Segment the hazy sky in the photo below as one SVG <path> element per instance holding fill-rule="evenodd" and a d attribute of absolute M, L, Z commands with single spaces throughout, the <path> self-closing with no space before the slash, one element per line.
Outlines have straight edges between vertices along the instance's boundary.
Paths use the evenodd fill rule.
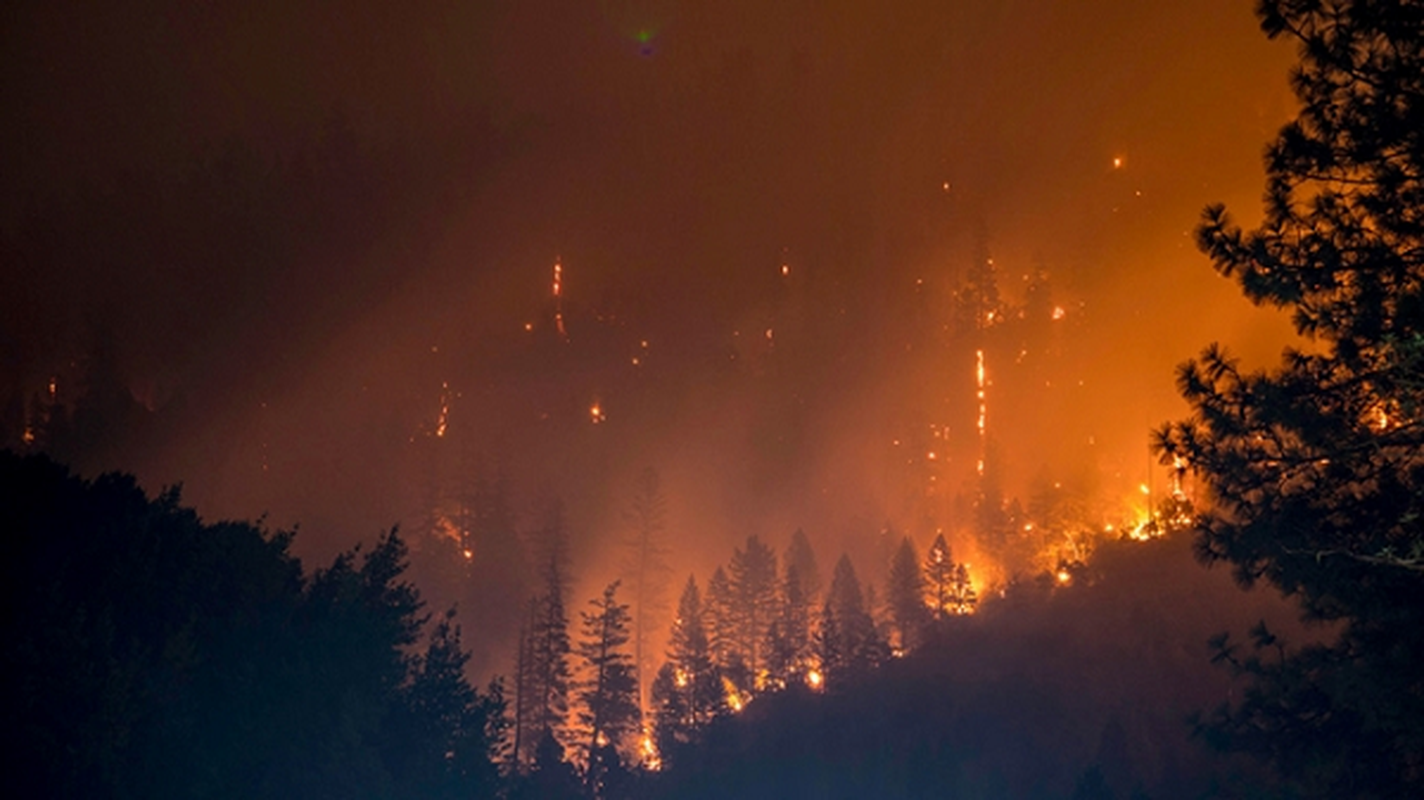
<path fill-rule="evenodd" d="M 302 524 L 298 550 L 325 555 L 412 515 L 428 475 L 459 470 L 460 454 L 429 455 L 443 393 L 463 453 L 511 458 L 524 495 L 563 494 L 584 542 L 612 535 L 638 469 L 663 470 L 683 558 L 691 564 L 754 532 L 780 543 L 802 524 L 830 551 L 887 522 L 914 527 L 894 499 L 891 442 L 911 420 L 902 398 L 959 392 L 968 374 L 942 375 L 932 355 L 904 354 L 917 291 L 937 309 L 973 258 L 992 255 L 1006 296 L 1021 299 L 1025 275 L 1045 270 L 1068 316 L 1058 371 L 1083 382 L 1073 393 L 1015 400 L 1027 416 L 1099 448 L 1091 463 L 1117 493 L 1147 478 L 1146 429 L 1184 409 L 1173 393 L 1173 366 L 1217 339 L 1266 364 L 1288 329 L 1275 314 L 1253 310 L 1193 247 L 1189 234 L 1203 205 L 1224 200 L 1249 222 L 1258 213 L 1263 145 L 1293 111 L 1285 79 L 1293 52 L 1259 33 L 1248 2 L 780 2 L 661 0 L 347 3 L 12 2 L 1 14 L 0 103 L 4 116 L 0 198 L 0 400 L 31 394 L 106 343 L 132 396 L 151 410 L 153 421 L 93 465 L 136 471 L 150 488 L 179 480 L 202 513 Z M 1004 431 L 1012 494 L 1078 456 L 1063 442 L 1023 443 Z M 561 258 L 567 343 L 552 328 L 551 268 Z"/>

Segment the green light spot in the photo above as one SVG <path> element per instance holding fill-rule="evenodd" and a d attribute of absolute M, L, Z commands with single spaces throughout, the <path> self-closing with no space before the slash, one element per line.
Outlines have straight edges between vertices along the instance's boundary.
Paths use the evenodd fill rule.
<path fill-rule="evenodd" d="M 636 37 L 637 41 L 641 44 L 647 44 L 652 39 L 654 34 L 651 30 L 644 28 L 646 29 L 641 29 L 637 32 Z"/>

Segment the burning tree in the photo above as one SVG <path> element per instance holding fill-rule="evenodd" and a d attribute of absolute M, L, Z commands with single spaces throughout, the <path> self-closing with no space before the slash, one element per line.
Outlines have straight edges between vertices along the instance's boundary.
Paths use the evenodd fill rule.
<path fill-rule="evenodd" d="M 1253 632 L 1256 648 L 1245 655 L 1223 638 L 1218 656 L 1255 680 L 1240 704 L 1219 710 L 1205 728 L 1219 742 L 1266 758 L 1304 796 L 1418 796 L 1424 788 L 1424 691 L 1418 668 L 1424 653 L 1424 370 L 1424 5 L 1400 0 L 1264 0 L 1258 8 L 1265 33 L 1297 40 L 1301 61 L 1291 78 L 1302 109 L 1268 148 L 1266 215 L 1259 229 L 1243 233 L 1220 206 L 1209 207 L 1197 232 L 1199 245 L 1253 302 L 1291 309 L 1296 330 L 1314 342 L 1309 351 L 1288 350 L 1274 372 L 1246 372 L 1217 345 L 1180 369 L 1179 386 L 1195 413 L 1155 434 L 1163 459 L 1183 458 L 1196 470 L 1214 505 L 1200 517 L 1197 546 L 1203 561 L 1231 563 L 1243 584 L 1264 580 L 1299 599 L 1308 618 L 1339 622 L 1340 636 L 1331 643 L 1290 649 L 1262 627 Z"/>
<path fill-rule="evenodd" d="M 670 635 L 667 659 L 653 685 L 653 702 L 656 709 L 656 728 L 659 752 L 667 754 L 676 746 L 693 740 L 697 731 L 720 713 L 723 706 L 723 690 L 720 673 L 713 661 L 704 622 L 704 611 L 694 577 L 690 576 L 681 596 Z"/>
<path fill-rule="evenodd" d="M 927 554 L 925 565 L 925 579 L 931 600 L 930 606 L 935 620 L 940 620 L 951 606 L 951 588 L 955 575 L 955 571 L 950 549 L 943 535 L 938 534 Z"/>

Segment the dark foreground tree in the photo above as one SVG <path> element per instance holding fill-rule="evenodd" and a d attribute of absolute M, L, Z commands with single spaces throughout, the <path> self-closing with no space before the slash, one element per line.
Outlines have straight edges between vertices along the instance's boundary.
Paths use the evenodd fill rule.
<path fill-rule="evenodd" d="M 1258 8 L 1266 34 L 1297 39 L 1301 61 L 1291 80 L 1303 109 L 1268 148 L 1266 214 L 1259 229 L 1243 233 L 1219 206 L 1208 208 L 1197 238 L 1221 273 L 1237 280 L 1250 300 L 1291 310 L 1297 331 L 1313 341 L 1306 351 L 1289 350 L 1274 372 L 1246 373 L 1216 345 L 1180 369 L 1179 384 L 1195 413 L 1156 434 L 1164 458 L 1185 457 L 1209 490 L 1213 506 L 1201 518 L 1198 548 L 1204 561 L 1231 563 L 1244 584 L 1264 579 L 1299 600 L 1308 617 L 1338 623 L 1339 637 L 1326 644 L 1290 649 L 1262 627 L 1253 632 L 1256 648 L 1244 653 L 1222 640 L 1219 657 L 1255 678 L 1241 703 L 1221 710 L 1206 727 L 1219 743 L 1263 756 L 1295 790 L 1307 796 L 1394 797 L 1424 795 L 1424 539 L 1424 259 L 1424 5 L 1414 0 L 1264 0 Z"/>
<path fill-rule="evenodd" d="M 620 753 L 625 752 L 640 729 L 641 715 L 638 700 L 638 679 L 632 656 L 625 650 L 630 638 L 630 614 L 628 605 L 619 603 L 615 596 L 620 583 L 616 581 L 605 588 L 601 598 L 589 601 L 594 610 L 582 612 L 583 637 L 577 650 L 585 663 L 587 675 L 578 694 L 581 706 L 578 717 L 586 735 L 586 785 L 598 795 L 606 773 L 621 766 Z"/>
<path fill-rule="evenodd" d="M 6 721 L 1 748 L 8 784 L 40 797 L 319 797 L 492 796 L 504 703 L 497 690 L 481 695 L 465 683 L 458 633 L 448 620 L 437 628 L 422 655 L 416 648 L 423 622 L 420 598 L 403 577 L 406 547 L 393 531 L 366 552 L 348 552 L 308 578 L 287 550 L 291 537 L 240 523 L 205 524 L 170 491 L 150 501 L 128 476 L 110 475 L 83 482 L 47 459 L 0 453 L 0 584 L 3 595 L 0 712 Z"/>

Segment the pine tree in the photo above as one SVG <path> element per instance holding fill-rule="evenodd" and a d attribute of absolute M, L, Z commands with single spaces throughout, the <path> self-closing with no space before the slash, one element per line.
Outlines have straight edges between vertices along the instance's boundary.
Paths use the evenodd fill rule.
<path fill-rule="evenodd" d="M 1265 219 L 1253 232 L 1240 231 L 1220 205 L 1206 209 L 1197 240 L 1219 272 L 1238 281 L 1249 300 L 1292 310 L 1296 331 L 1314 341 L 1308 351 L 1288 350 L 1275 371 L 1249 373 L 1216 344 L 1182 367 L 1177 381 L 1194 414 L 1156 433 L 1165 464 L 1181 457 L 1196 471 L 1213 504 L 1199 516 L 1198 553 L 1207 562 L 1229 562 L 1242 582 L 1266 581 L 1300 601 L 1307 617 L 1336 622 L 1340 636 L 1330 643 L 1291 649 L 1262 627 L 1251 633 L 1257 648 L 1247 656 L 1223 638 L 1218 657 L 1255 680 L 1242 702 L 1220 710 L 1205 726 L 1215 740 L 1266 758 L 1295 793 L 1304 796 L 1402 797 L 1424 795 L 1424 686 L 1417 677 L 1424 652 L 1424 474 L 1424 259 L 1424 6 L 1414 0 L 1261 0 L 1258 13 L 1267 36 L 1297 39 L 1301 61 L 1291 79 L 1302 109 L 1268 148 Z"/>
<path fill-rule="evenodd" d="M 811 635 L 813 607 L 802 576 L 805 562 L 788 561 L 782 583 L 781 598 L 781 611 L 778 618 L 778 635 L 783 649 L 782 658 L 785 670 L 784 681 L 800 680 L 809 668 L 811 661 Z"/>
<path fill-rule="evenodd" d="M 578 716 L 587 736 L 586 760 L 587 766 L 586 782 L 597 796 L 605 772 L 619 765 L 618 753 L 627 750 L 627 743 L 640 731 L 641 715 L 638 700 L 638 683 L 635 664 L 626 647 L 630 639 L 630 614 L 628 605 L 617 602 L 616 593 L 620 582 L 616 581 L 605 588 L 601 598 L 590 601 L 595 611 L 582 613 L 583 630 L 578 652 L 585 664 L 587 676 L 579 692 L 581 708 Z"/>
<path fill-rule="evenodd" d="M 560 742 L 564 735 L 568 711 L 568 697 L 571 674 L 569 659 L 571 649 L 565 600 L 571 580 L 568 573 L 567 534 L 563 524 L 561 505 L 554 501 L 546 510 L 545 523 L 535 536 L 537 551 L 542 554 L 540 573 L 542 592 L 536 597 L 529 631 L 528 660 L 529 677 L 524 683 L 529 695 L 528 701 L 520 700 L 520 706 L 529 721 L 522 730 L 527 747 L 536 747 L 547 732 Z"/>
<path fill-rule="evenodd" d="M 753 686 L 759 685 L 765 666 L 765 643 L 767 630 L 777 611 L 777 566 L 775 553 L 754 535 L 748 537 L 745 548 L 735 550 L 730 565 L 732 597 L 733 601 L 732 611 L 736 626 L 734 639 L 736 652 L 742 658 L 751 674 Z"/>
<path fill-rule="evenodd" d="M 930 607 L 935 621 L 941 620 L 949 611 L 951 603 L 951 588 L 954 578 L 954 563 L 951 557 L 951 551 L 942 534 L 938 534 L 927 554 L 924 571 L 925 578 L 930 594 Z"/>
<path fill-rule="evenodd" d="M 818 601 L 822 588 L 822 582 L 815 554 L 804 531 L 798 528 L 793 534 L 785 555 L 785 562 L 788 573 L 794 569 L 798 577 L 801 592 L 810 608 Z"/>
<path fill-rule="evenodd" d="M 626 556 L 624 570 L 632 596 L 634 662 L 640 677 L 639 694 L 639 707 L 647 707 L 646 685 L 641 676 L 651 671 L 651 653 L 648 647 L 649 633 L 667 608 L 667 593 L 671 571 L 666 560 L 669 552 L 666 542 L 666 500 L 661 490 L 658 472 L 648 467 L 640 476 L 638 490 L 624 519 L 632 534 L 625 541 Z"/>
<path fill-rule="evenodd" d="M 706 609 L 709 644 L 713 662 L 719 669 L 725 670 L 731 666 L 734 660 L 736 645 L 736 623 L 733 610 L 733 599 L 731 583 L 723 568 L 719 565 L 714 572 L 708 584 Z"/>
<path fill-rule="evenodd" d="M 903 651 L 911 650 L 916 646 L 927 616 L 925 579 L 914 545 L 908 537 L 903 537 L 892 559 L 886 586 L 887 601 L 899 648 Z"/>
<path fill-rule="evenodd" d="M 834 685 L 849 678 L 863 674 L 878 663 L 883 652 L 883 644 L 879 641 L 873 620 L 867 610 L 860 582 L 848 557 L 843 555 L 837 563 L 824 607 L 819 643 L 821 670 L 828 685 Z"/>
<path fill-rule="evenodd" d="M 721 679 L 712 657 L 704 622 L 704 614 L 697 585 L 690 575 L 678 604 L 677 614 L 669 636 L 668 662 L 674 666 L 677 686 L 687 698 L 686 705 L 688 715 L 685 722 L 692 727 L 702 727 L 720 711 L 722 694 Z"/>

